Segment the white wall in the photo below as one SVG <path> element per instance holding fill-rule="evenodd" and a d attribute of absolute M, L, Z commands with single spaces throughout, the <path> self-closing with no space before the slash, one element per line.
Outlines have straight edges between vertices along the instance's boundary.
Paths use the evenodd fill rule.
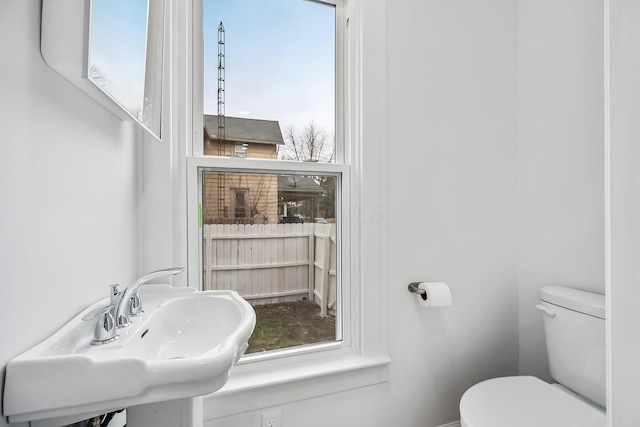
<path fill-rule="evenodd" d="M 509 0 L 467 1 L 420 1 L 405 0 L 388 2 L 388 175 L 389 214 L 386 220 L 389 242 L 389 303 L 392 401 L 409 417 L 396 425 L 434 426 L 458 419 L 458 399 L 468 387 L 485 378 L 517 374 L 517 354 L 516 223 L 516 10 L 515 3 Z M 445 281 L 453 289 L 454 307 L 421 311 L 406 291 L 406 284 L 417 280 Z M 418 395 L 420 400 L 417 408 L 413 406 Z"/>
<path fill-rule="evenodd" d="M 612 410 L 610 426 L 640 426 L 640 410 L 637 403 L 637 397 L 640 393 L 640 371 L 637 364 L 640 359 L 640 311 L 637 306 L 640 299 L 640 272 L 638 268 L 640 255 L 640 193 L 639 189 L 640 175 L 640 58 L 640 34 L 637 29 L 640 18 L 640 3 L 633 0 L 609 0 L 609 7 L 610 88 L 609 97 L 610 127 L 609 131 L 610 157 L 609 165 L 610 181 L 610 216 L 611 224 L 610 235 L 609 295 L 609 337 L 611 345 L 608 404 Z"/>
<path fill-rule="evenodd" d="M 536 375 L 549 380 L 542 318 L 536 307 L 540 287 L 559 284 L 604 293 L 604 12 L 602 0 L 520 0 L 518 17 L 518 219 L 518 253 L 520 373 Z"/>
<path fill-rule="evenodd" d="M 3 0 L 0 4 L 0 157 L 0 263 L 2 273 L 0 277 L 0 366 L 4 367 L 11 358 L 43 340 L 92 302 L 106 296 L 109 283 L 126 283 L 137 274 L 137 199 L 136 144 L 128 127 L 61 77 L 44 63 L 39 50 L 40 0 Z M 6 425 L 6 418 L 0 418 L 0 425 Z"/>

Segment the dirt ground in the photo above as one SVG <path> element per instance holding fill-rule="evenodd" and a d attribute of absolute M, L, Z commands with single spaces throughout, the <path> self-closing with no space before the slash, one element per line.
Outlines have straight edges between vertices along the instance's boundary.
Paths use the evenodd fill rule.
<path fill-rule="evenodd" d="M 250 339 L 247 354 L 314 343 L 330 341 L 335 340 L 335 318 L 331 316 L 323 319 L 320 315 L 320 308 L 317 304 L 307 301 L 292 302 L 271 304 L 254 306 L 256 314 L 256 326 L 253 334 Z"/>

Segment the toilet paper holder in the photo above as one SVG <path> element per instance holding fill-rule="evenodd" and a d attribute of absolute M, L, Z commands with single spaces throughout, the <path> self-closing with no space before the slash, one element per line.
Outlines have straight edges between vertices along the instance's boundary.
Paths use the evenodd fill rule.
<path fill-rule="evenodd" d="M 419 288 L 420 282 L 411 282 L 408 286 L 408 288 L 409 292 L 413 293 L 417 293 L 421 295 L 426 299 L 426 290 L 422 289 Z"/>
<path fill-rule="evenodd" d="M 408 285 L 408 289 L 410 293 L 415 293 L 418 301 L 423 307 L 433 307 L 448 306 L 452 305 L 452 297 L 450 288 L 445 282 L 413 282 Z"/>

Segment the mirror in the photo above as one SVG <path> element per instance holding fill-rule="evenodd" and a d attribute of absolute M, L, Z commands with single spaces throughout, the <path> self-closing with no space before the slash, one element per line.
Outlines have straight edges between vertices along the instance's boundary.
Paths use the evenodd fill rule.
<path fill-rule="evenodd" d="M 91 0 L 90 27 L 89 41 L 86 77 L 117 102 L 130 114 L 156 135 L 160 134 L 163 44 L 162 35 L 164 15 L 161 1 L 137 0 Z"/>
<path fill-rule="evenodd" d="M 41 48 L 44 59 L 51 67 L 123 120 L 133 120 L 159 141 L 161 137 L 165 0 L 43 0 Z"/>

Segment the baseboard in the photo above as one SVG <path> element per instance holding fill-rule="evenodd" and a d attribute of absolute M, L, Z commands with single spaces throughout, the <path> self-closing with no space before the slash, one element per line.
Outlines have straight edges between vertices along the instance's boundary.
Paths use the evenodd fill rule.
<path fill-rule="evenodd" d="M 450 423 L 448 423 L 437 427 L 461 427 L 461 425 L 460 421 L 455 421 Z"/>

